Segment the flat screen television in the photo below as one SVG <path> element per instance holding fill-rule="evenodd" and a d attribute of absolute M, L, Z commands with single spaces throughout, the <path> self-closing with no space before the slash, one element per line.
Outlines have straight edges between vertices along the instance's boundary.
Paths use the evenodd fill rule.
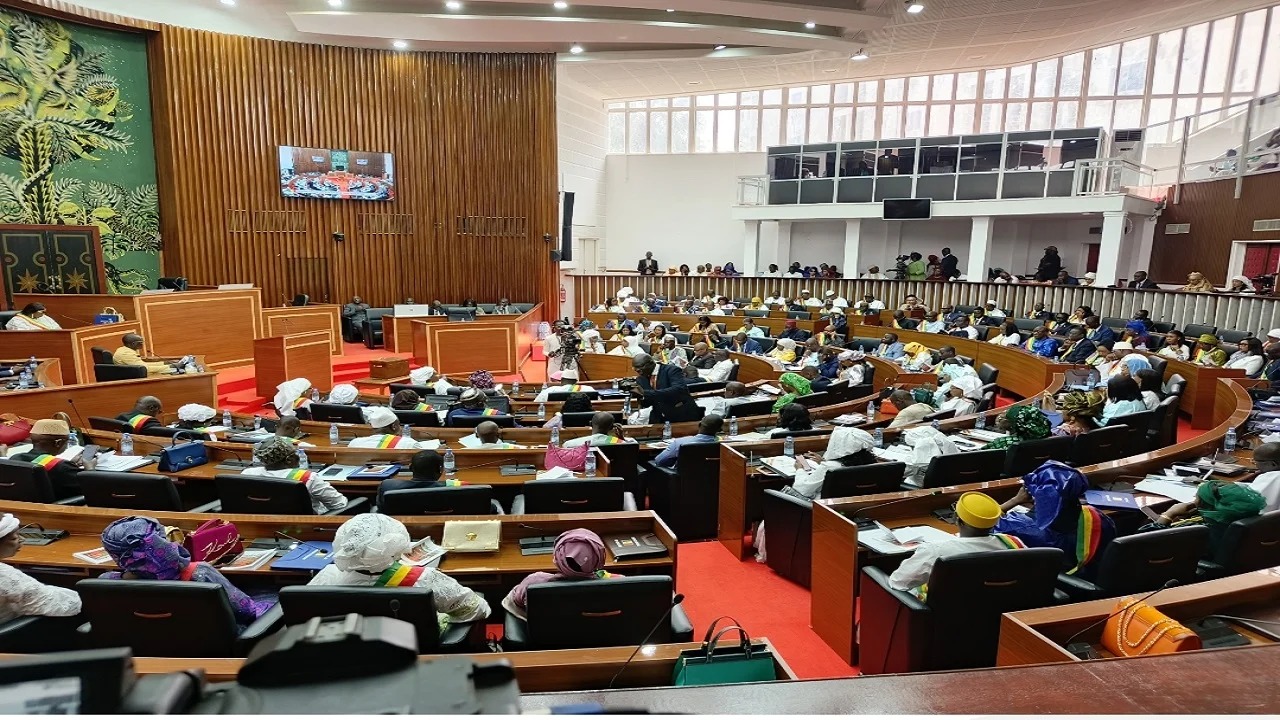
<path fill-rule="evenodd" d="M 389 153 L 279 146 L 279 166 L 281 189 L 284 197 L 318 199 L 389 201 L 395 199 L 393 156 Z"/>
<path fill-rule="evenodd" d="M 901 199 L 883 199 L 883 208 L 882 219 L 887 220 L 926 220 L 931 218 L 931 199 L 927 198 L 919 199 L 905 198 Z"/>

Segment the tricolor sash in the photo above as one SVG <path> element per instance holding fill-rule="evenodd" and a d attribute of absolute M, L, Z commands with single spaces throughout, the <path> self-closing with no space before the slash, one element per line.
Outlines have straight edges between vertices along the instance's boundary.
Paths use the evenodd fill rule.
<path fill-rule="evenodd" d="M 496 409 L 490 408 L 486 408 L 482 413 L 483 416 L 495 416 L 503 414 Z"/>
<path fill-rule="evenodd" d="M 1077 565 L 1067 573 L 1072 575 L 1090 563 L 1095 557 L 1101 544 L 1103 521 L 1100 511 L 1090 505 L 1082 505 L 1077 529 L 1076 548 Z"/>
<path fill-rule="evenodd" d="M 292 405 L 293 409 L 297 409 L 302 407 L 310 402 L 310 399 L 305 397 L 299 397 L 294 401 Z"/>
<path fill-rule="evenodd" d="M 287 479 L 294 480 L 305 483 L 311 479 L 313 475 L 309 470 L 299 469 L 292 470 L 285 476 Z"/>
<path fill-rule="evenodd" d="M 1025 543 L 1015 536 L 1010 535 L 1003 533 L 994 533 L 992 536 L 1003 544 L 1008 549 L 1025 549 L 1026 547 Z"/>
<path fill-rule="evenodd" d="M 425 571 L 425 567 L 404 565 L 398 562 L 393 564 L 378 577 L 374 584 L 380 587 L 412 587 Z"/>
<path fill-rule="evenodd" d="M 52 455 L 42 454 L 31 460 L 32 464 L 42 467 L 47 471 L 51 470 L 62 462 L 62 459 Z"/>
<path fill-rule="evenodd" d="M 425 403 L 419 403 L 412 409 L 415 411 L 420 412 L 431 411 L 435 409 L 429 404 Z"/>
<path fill-rule="evenodd" d="M 130 417 L 126 424 L 130 425 L 134 430 L 140 430 L 149 421 L 153 421 L 156 419 L 151 416 L 143 414 L 137 414 Z"/>
<path fill-rule="evenodd" d="M 611 445 L 620 444 L 626 443 L 626 440 L 615 436 L 609 436 L 608 440 L 605 444 Z"/>
<path fill-rule="evenodd" d="M 1034 345 L 1037 339 L 1033 336 L 1026 341 L 1023 346 L 1026 350 L 1030 352 L 1034 352 Z"/>
<path fill-rule="evenodd" d="M 399 436 L 388 434 L 382 436 L 378 443 L 377 447 L 380 449 L 396 448 L 399 438 Z"/>

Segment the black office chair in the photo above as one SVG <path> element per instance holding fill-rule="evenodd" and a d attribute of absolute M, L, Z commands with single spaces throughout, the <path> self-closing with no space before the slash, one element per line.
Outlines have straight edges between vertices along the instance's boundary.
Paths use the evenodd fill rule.
<path fill-rule="evenodd" d="M 1280 566 L 1280 509 L 1237 521 L 1228 526 L 1218 544 L 1216 551 L 1210 559 L 1200 561 L 1198 565 L 1198 575 L 1203 578 L 1217 578 Z"/>
<path fill-rule="evenodd" d="M 1177 436 L 1178 413 L 1181 397 L 1177 395 L 1169 395 L 1161 401 L 1159 408 L 1162 412 L 1159 416 L 1159 427 L 1156 431 L 1157 435 L 1151 446 L 1151 450 L 1158 450 L 1178 443 Z"/>
<path fill-rule="evenodd" d="M 902 462 L 880 462 L 866 465 L 828 469 L 825 474 L 821 494 L 822 499 L 852 497 L 898 491 L 902 483 L 906 467 Z"/>
<path fill-rule="evenodd" d="M 813 408 L 825 406 L 831 404 L 830 396 L 825 392 L 814 392 L 809 395 L 798 397 L 792 402 L 794 402 L 808 408 Z"/>
<path fill-rule="evenodd" d="M 441 423 L 438 413 L 433 411 L 420 411 L 394 410 L 393 411 L 399 421 L 403 426 L 414 427 L 440 427 Z"/>
<path fill-rule="evenodd" d="M 477 624 L 483 629 L 483 620 L 467 623 L 451 623 L 444 633 L 440 631 L 434 594 L 430 589 L 417 587 L 358 587 L 294 585 L 282 588 L 279 594 L 279 602 L 285 626 L 301 625 L 316 617 L 323 618 L 355 614 L 367 617 L 387 617 L 409 622 L 416 629 L 418 653 L 461 652 L 476 649 L 469 640 Z"/>
<path fill-rule="evenodd" d="M 928 580 L 927 600 L 921 600 L 911 593 L 889 588 L 890 573 L 876 567 L 864 568 L 859 618 L 860 670 L 866 674 L 878 674 L 946 670 L 995 666 L 1002 614 L 1046 606 L 1054 603 L 1055 580 L 1064 554 L 1055 547 L 967 553 L 938 559 Z"/>
<path fill-rule="evenodd" d="M 987 363 L 983 363 L 977 369 L 978 378 L 983 385 L 994 384 L 998 384 L 999 369 Z"/>
<path fill-rule="evenodd" d="M 1207 334 L 1216 336 L 1217 332 L 1217 327 L 1203 324 L 1190 324 L 1184 327 L 1183 333 L 1187 340 L 1193 342 L 1203 335 Z"/>
<path fill-rule="evenodd" d="M 1017 318 L 1013 321 L 1021 335 L 1025 337 L 1036 328 L 1044 324 L 1043 321 L 1026 318 Z"/>
<path fill-rule="evenodd" d="M 787 314 L 788 319 L 802 320 L 801 319 L 807 320 L 812 318 L 809 311 L 788 311 Z"/>
<path fill-rule="evenodd" d="M 1149 447 L 1149 436 L 1152 430 L 1158 428 L 1157 410 L 1148 410 L 1112 418 L 1106 427 L 1128 427 L 1130 431 L 1128 451 L 1125 456 L 1131 456 L 1141 454 L 1147 451 Z"/>
<path fill-rule="evenodd" d="M 384 345 L 383 320 L 384 315 L 390 314 L 395 310 L 391 308 L 371 308 L 366 311 L 366 318 L 361 324 L 361 336 L 366 347 L 370 349 L 380 348 Z"/>
<path fill-rule="evenodd" d="M 880 346 L 880 339 L 854 338 L 844 344 L 845 349 L 860 350 L 867 354 L 871 354 Z"/>
<path fill-rule="evenodd" d="M 399 383 L 393 383 L 389 385 L 389 391 L 392 396 L 404 390 L 412 390 L 422 398 L 436 394 L 434 388 L 430 386 Z"/>
<path fill-rule="evenodd" d="M 60 500 L 56 499 L 52 483 L 46 471 L 43 467 L 22 461 L 0 458 L 0 500 L 63 505 L 85 505 L 84 495 L 78 495 Z"/>
<path fill-rule="evenodd" d="M 1168 359 L 1162 356 L 1156 355 L 1148 355 L 1147 359 L 1152 369 L 1158 373 L 1162 379 L 1164 377 L 1168 363 Z"/>
<path fill-rule="evenodd" d="M 515 496 L 511 511 L 512 515 L 633 511 L 637 509 L 635 497 L 625 490 L 625 480 L 620 477 L 558 480 L 535 480 L 525 483 L 521 494 Z"/>
<path fill-rule="evenodd" d="M 484 515 L 501 514 L 501 508 L 493 502 L 493 487 L 486 485 L 469 485 L 465 486 L 396 490 L 383 493 L 378 510 L 381 514 L 397 516 L 422 515 Z"/>
<path fill-rule="evenodd" d="M 0 653 L 38 654 L 43 653 L 77 650 L 81 648 L 81 638 L 76 629 L 84 622 L 81 616 L 62 617 L 20 616 L 0 624 Z"/>
<path fill-rule="evenodd" d="M 1217 331 L 1217 336 L 1223 344 L 1230 345 L 1236 345 L 1242 340 L 1253 337 L 1253 333 L 1250 331 L 1222 329 Z"/>
<path fill-rule="evenodd" d="M 769 337 L 759 337 L 754 338 L 760 346 L 762 353 L 768 353 L 775 349 L 776 345 L 776 340 Z"/>
<path fill-rule="evenodd" d="M 829 435 L 831 431 L 829 427 L 816 429 L 789 431 L 783 431 L 775 430 L 770 432 L 770 439 L 784 439 L 788 437 L 795 438 L 812 437 L 825 435 Z"/>
<path fill-rule="evenodd" d="M 589 427 L 593 418 L 597 414 L 596 410 L 586 412 L 576 412 L 562 413 L 562 417 L 563 427 Z M 612 412 L 611 414 L 614 418 L 614 422 L 621 425 L 625 423 L 625 418 L 621 412 Z"/>
<path fill-rule="evenodd" d="M 305 484 L 294 480 L 267 476 L 245 475 L 215 475 L 215 485 L 224 513 L 237 514 L 262 514 L 315 515 L 310 494 Z M 353 515 L 368 510 L 368 498 L 350 498 L 346 507 L 321 513 L 326 516 Z"/>
<path fill-rule="evenodd" d="M 135 510 L 181 512 L 184 508 L 173 480 L 168 476 L 142 473 L 126 472 L 87 471 L 78 473 L 78 481 L 85 498 L 85 504 L 91 507 L 113 508 Z M 219 504 L 215 501 L 192 509 L 192 512 L 215 512 Z"/>
<path fill-rule="evenodd" d="M 137 431 L 137 435 L 153 437 L 174 438 L 180 441 L 189 441 L 197 439 L 203 440 L 208 438 L 202 433 L 197 433 L 192 430 L 180 428 L 173 428 L 158 424 L 154 424 Z"/>
<path fill-rule="evenodd" d="M 990 481 L 1001 477 L 1005 462 L 1006 450 L 997 449 L 938 456 L 932 458 L 923 478 L 921 487 L 926 489 L 940 487 Z M 919 489 L 912 485 L 902 484 L 904 489 Z"/>
<path fill-rule="evenodd" d="M 635 499 L 638 507 L 646 506 L 644 486 L 640 481 L 639 469 L 640 445 L 634 442 L 627 442 L 614 444 L 597 446 L 608 460 L 608 470 L 611 477 L 620 477 L 624 479 L 626 492 L 630 492 Z"/>
<path fill-rule="evenodd" d="M 133 432 L 131 426 L 124 422 L 111 418 L 96 416 L 89 416 L 87 419 L 91 429 L 107 432 L 120 433 Z"/>
<path fill-rule="evenodd" d="M 489 421 L 496 423 L 499 427 L 510 428 L 515 428 L 515 418 L 511 415 L 456 415 L 447 421 L 446 427 L 455 428 L 475 428 L 480 424 Z"/>
<path fill-rule="evenodd" d="M 1100 318 L 1101 325 L 1112 329 L 1116 335 L 1118 339 L 1129 320 L 1124 318 L 1106 316 Z"/>
<path fill-rule="evenodd" d="M 266 612 L 243 631 L 239 631 L 233 611 L 223 587 L 215 583 L 186 581 L 122 580 L 85 579 L 74 586 L 83 601 L 83 617 L 89 622 L 80 629 L 89 647 L 129 647 L 135 656 L 197 658 L 202 657 L 244 657 L 259 640 L 282 626 L 282 613 L 277 606 Z"/>
<path fill-rule="evenodd" d="M 976 407 L 975 413 L 982 413 L 990 411 L 994 407 L 995 401 L 995 392 L 987 392 L 983 394 L 982 398 Z"/>
<path fill-rule="evenodd" d="M 1152 322 L 1152 331 L 1161 334 L 1165 334 L 1175 329 L 1176 325 L 1175 323 L 1161 322 Z"/>
<path fill-rule="evenodd" d="M 729 406 L 727 413 L 727 417 L 754 417 L 764 415 L 768 415 L 772 413 L 772 408 L 776 401 L 773 399 L 766 399 L 766 400 L 737 403 Z"/>
<path fill-rule="evenodd" d="M 95 364 L 108 365 L 114 365 L 114 361 L 113 354 L 104 348 L 95 346 L 96 347 L 91 347 L 91 354 Z"/>
<path fill-rule="evenodd" d="M 100 382 L 111 382 L 125 380 L 144 379 L 149 375 L 146 367 L 123 366 L 112 364 L 94 364 L 95 381 Z"/>
<path fill-rule="evenodd" d="M 1072 455 L 1072 464 L 1078 467 L 1088 466 L 1120 459 L 1129 455 L 1131 429 L 1124 425 L 1115 425 L 1088 431 L 1077 435 L 1073 444 Z"/>
<path fill-rule="evenodd" d="M 362 409 L 354 405 L 345 405 L 313 402 L 310 406 L 311 417 L 313 421 L 320 422 L 340 423 L 362 425 L 366 422 Z"/>
<path fill-rule="evenodd" d="M 599 400 L 599 394 L 597 390 L 593 389 L 584 389 L 579 391 L 548 391 L 547 398 L 547 402 L 564 402 L 571 395 L 577 393 L 585 394 L 594 401 Z"/>
<path fill-rule="evenodd" d="M 1209 528 L 1203 525 L 1191 525 L 1151 531 L 1116 538 L 1107 544 L 1100 557 L 1094 561 L 1096 569 L 1090 581 L 1075 575 L 1060 574 L 1057 585 L 1075 602 L 1105 598 L 1117 597 L 1156 590 L 1172 580 L 1187 583 L 1195 581 L 1199 561 L 1206 555 L 1209 546 L 1210 534 Z"/>
<path fill-rule="evenodd" d="M 1055 460 L 1065 463 L 1070 460 L 1075 439 L 1070 436 L 1056 436 L 1035 440 L 1025 440 L 1008 448 L 1003 473 L 1003 477 L 1020 477 L 1035 470 L 1049 460 Z"/>
<path fill-rule="evenodd" d="M 300 293 L 294 296 L 291 306 L 298 307 L 308 306 L 310 300 L 309 295 Z"/>
<path fill-rule="evenodd" d="M 679 604 L 672 609 L 670 622 L 658 623 L 672 605 L 673 582 L 670 576 L 638 576 L 593 580 L 557 581 L 532 585 L 527 592 L 527 622 L 508 612 L 505 619 L 503 645 L 505 650 L 533 650 L 633 646 L 645 641 L 646 634 L 656 625 L 657 629 L 647 641 L 654 644 L 692 641 L 692 626 Z"/>
<path fill-rule="evenodd" d="M 686 443 L 679 447 L 676 470 L 646 463 L 642 476 L 650 502 L 649 506 L 664 520 L 682 542 L 717 538 L 719 490 L 719 443 Z"/>
<path fill-rule="evenodd" d="M 943 421 L 953 419 L 956 415 L 956 411 L 954 408 L 949 410 L 936 412 L 925 416 L 922 421 L 923 422 Z"/>
<path fill-rule="evenodd" d="M 812 501 L 789 493 L 767 488 L 763 492 L 761 503 L 764 524 L 767 528 L 765 562 L 777 574 L 806 588 L 811 587 L 812 543 Z"/>

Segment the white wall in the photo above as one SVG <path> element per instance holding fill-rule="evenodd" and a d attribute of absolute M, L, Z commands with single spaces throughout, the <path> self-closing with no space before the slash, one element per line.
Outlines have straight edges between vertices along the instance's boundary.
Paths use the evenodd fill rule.
<path fill-rule="evenodd" d="M 844 251 L 846 222 L 841 221 L 792 222 L 790 256 L 786 263 L 778 263 L 783 270 L 792 262 L 799 262 L 803 266 L 818 266 L 823 263 L 841 265 Z M 767 262 L 761 267 L 767 267 Z"/>
<path fill-rule="evenodd" d="M 575 204 L 573 221 L 574 261 L 562 263 L 562 269 L 579 269 L 585 272 L 595 272 L 597 268 L 585 266 L 582 250 L 582 239 L 595 237 L 598 245 L 605 244 L 605 165 L 607 145 L 607 113 L 601 100 L 561 74 L 558 79 L 557 92 L 557 120 L 560 191 L 575 192 Z"/>
<path fill-rule="evenodd" d="M 664 269 L 686 263 L 692 267 L 705 263 L 721 265 L 730 260 L 741 268 L 744 254 L 744 223 L 731 218 L 730 209 L 737 201 L 736 177 L 744 175 L 759 175 L 765 172 L 765 156 L 761 153 L 736 154 L 654 155 L 608 155 L 606 162 L 606 202 L 605 223 L 609 230 L 605 256 L 609 269 L 633 270 L 645 251 L 651 251 Z"/>

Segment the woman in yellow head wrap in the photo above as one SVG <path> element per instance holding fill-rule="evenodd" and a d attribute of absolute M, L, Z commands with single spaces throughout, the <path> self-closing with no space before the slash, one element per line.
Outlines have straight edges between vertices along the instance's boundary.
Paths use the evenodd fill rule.
<path fill-rule="evenodd" d="M 1197 341 L 1197 346 L 1191 358 L 1193 363 L 1213 367 L 1222 367 L 1227 363 L 1228 359 L 1226 352 L 1221 349 L 1219 339 L 1215 336 L 1207 333 L 1200 336 Z"/>
<path fill-rule="evenodd" d="M 918 342 L 909 342 L 904 347 L 904 355 L 896 361 L 901 364 L 904 369 L 916 372 L 928 371 L 932 365 L 932 353 L 929 348 Z"/>
<path fill-rule="evenodd" d="M 756 310 L 765 310 L 767 309 L 761 297 L 753 297 L 745 309 Z"/>

